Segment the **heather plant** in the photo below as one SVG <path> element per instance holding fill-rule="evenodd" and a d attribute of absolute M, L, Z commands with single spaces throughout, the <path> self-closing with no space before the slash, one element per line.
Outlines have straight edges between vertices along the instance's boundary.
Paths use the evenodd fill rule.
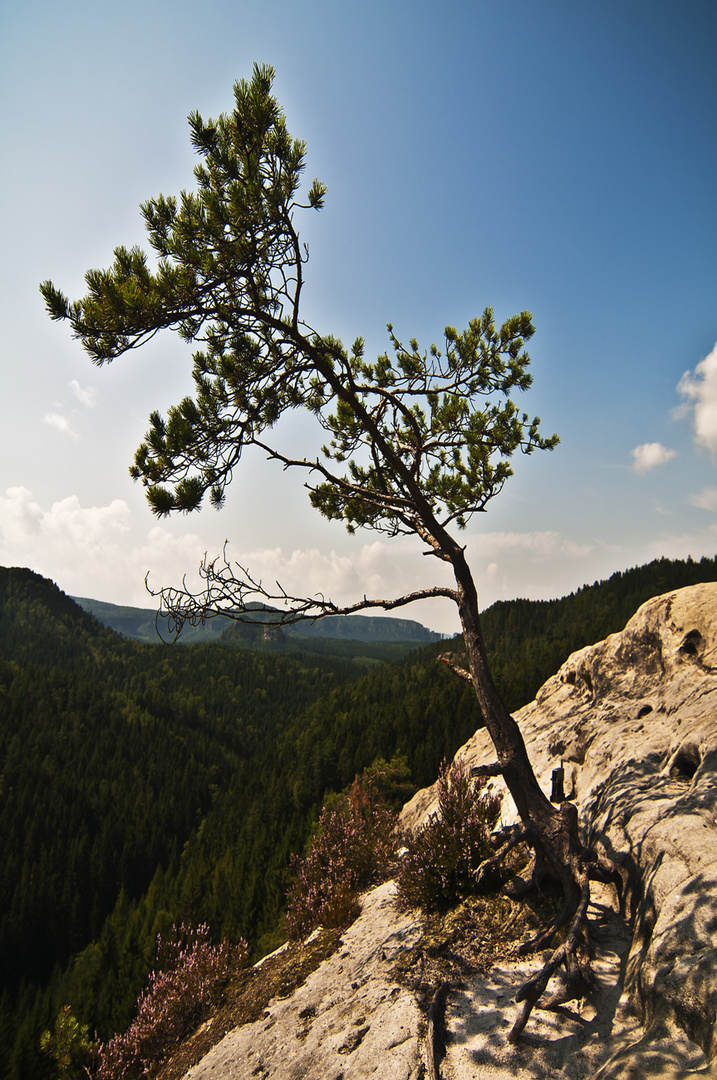
<path fill-rule="evenodd" d="M 136 1015 L 128 1030 L 99 1045 L 98 1080 L 143 1080 L 204 1017 L 209 1007 L 217 1000 L 233 969 L 246 962 L 249 952 L 246 942 L 233 945 L 225 941 L 218 947 L 211 943 L 208 926 L 203 924 L 196 928 L 189 928 L 183 924 L 165 941 L 158 935 L 156 968 L 149 976 L 148 985 L 138 998 Z"/>
<path fill-rule="evenodd" d="M 289 894 L 286 921 L 287 932 L 292 939 L 303 939 L 318 925 L 335 928 L 347 925 L 359 913 L 358 896 L 361 890 L 384 879 L 395 861 L 397 842 L 396 831 L 397 813 L 385 806 L 372 781 L 357 778 L 348 794 L 341 797 L 334 805 L 324 808 L 320 816 L 318 830 L 304 859 L 293 857 L 292 864 L 296 874 L 296 881 Z"/>
<path fill-rule="evenodd" d="M 450 906 L 476 891 L 475 872 L 482 861 L 493 852 L 489 842 L 489 835 L 497 820 L 500 809 L 500 797 L 487 795 L 483 789 L 483 782 L 472 780 L 469 767 L 457 758 L 450 769 L 444 761 L 441 767 L 437 786 L 438 808 L 425 825 L 406 840 L 406 849 L 400 861 L 397 882 L 397 903 L 401 909 L 419 908 L 427 912 Z"/>

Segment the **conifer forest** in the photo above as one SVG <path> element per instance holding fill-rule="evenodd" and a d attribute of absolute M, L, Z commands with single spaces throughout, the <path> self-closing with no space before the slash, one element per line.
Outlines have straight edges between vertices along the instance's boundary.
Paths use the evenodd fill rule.
<path fill-rule="evenodd" d="M 208 643 L 152 644 L 127 638 L 106 627 L 49 581 L 26 569 L 0 567 L 0 1077 L 9 1080 L 51 1080 L 58 1070 L 40 1047 L 40 1037 L 65 1005 L 102 1040 L 126 1028 L 154 957 L 156 939 L 178 925 L 208 925 L 213 941 L 247 942 L 255 959 L 284 941 L 286 898 L 292 886 L 292 856 L 304 853 L 326 799 L 350 786 L 357 774 L 380 760 L 403 762 L 402 800 L 435 780 L 441 767 L 482 723 L 474 693 L 437 660 L 447 649 L 460 656 L 460 638 L 419 647 L 327 647 L 327 639 L 293 638 L 279 649 L 227 630 Z M 662 592 L 717 578 L 717 558 L 694 562 L 662 559 L 581 589 L 562 600 L 500 602 L 482 612 L 483 628 L 495 681 L 511 712 L 530 701 L 571 652 L 622 628 L 643 601 Z"/>

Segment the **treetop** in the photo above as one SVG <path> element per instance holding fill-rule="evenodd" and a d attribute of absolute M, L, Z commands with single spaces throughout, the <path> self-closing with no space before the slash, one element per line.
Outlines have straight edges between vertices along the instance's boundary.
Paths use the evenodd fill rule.
<path fill-rule="evenodd" d="M 302 317 L 300 302 L 308 251 L 300 242 L 296 214 L 322 208 L 327 188 L 315 179 L 300 202 L 307 147 L 289 134 L 281 106 L 271 92 L 274 73 L 270 66 L 255 65 L 251 79 L 235 83 L 233 112 L 205 121 L 196 111 L 188 117 L 192 143 L 200 158 L 194 170 L 196 189 L 150 199 L 140 206 L 156 265 L 138 248 L 116 247 L 111 268 L 86 272 L 87 295 L 72 303 L 48 280 L 40 286 L 52 319 L 67 320 L 95 364 L 107 363 L 168 329 L 193 346 L 194 393 L 169 409 L 165 418 L 156 410 L 129 472 L 144 485 L 151 510 L 159 516 L 198 509 L 206 495 L 218 508 L 245 447 L 255 445 L 286 467 L 304 468 L 311 502 L 326 518 L 342 520 L 350 531 L 362 526 L 390 534 L 418 534 L 441 559 L 458 548 L 446 531 L 453 523 L 460 529 L 498 493 L 512 472 L 511 456 L 555 447 L 558 436 L 542 437 L 538 420 L 519 410 L 512 397 L 532 384 L 526 347 L 535 330 L 527 310 L 497 324 L 489 306 L 462 331 L 446 326 L 441 344 L 422 350 L 415 338 L 404 344 L 389 324 L 389 351 L 368 362 L 360 336 L 348 350 L 336 336 L 313 329 Z M 318 453 L 292 459 L 272 443 L 271 429 L 287 410 L 309 409 L 329 438 Z"/>

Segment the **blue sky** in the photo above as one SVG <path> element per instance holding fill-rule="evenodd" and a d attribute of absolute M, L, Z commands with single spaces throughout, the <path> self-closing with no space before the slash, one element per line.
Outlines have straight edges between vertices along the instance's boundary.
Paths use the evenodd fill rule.
<path fill-rule="evenodd" d="M 37 285 L 48 276 L 72 298 L 82 294 L 85 269 L 109 265 L 114 245 L 144 242 L 138 203 L 191 186 L 193 159 L 185 116 L 195 107 L 206 117 L 231 108 L 233 80 L 250 75 L 253 61 L 272 63 L 290 131 L 308 143 L 307 183 L 316 175 L 329 186 L 325 210 L 298 224 L 311 249 L 304 311 L 312 325 L 350 341 L 362 334 L 371 353 L 384 351 L 389 320 L 400 337 L 439 342 L 445 324 L 463 327 L 489 303 L 500 320 L 521 309 L 532 310 L 537 330 L 530 347 L 535 385 L 520 403 L 563 441 L 556 451 L 516 462 L 516 475 L 465 537 L 483 604 L 518 596 L 550 598 L 655 557 L 717 553 L 717 63 L 717 8 L 712 0 L 585 0 L 296 2 L 292 0 L 104 3 L 27 1 L 0 14 L 2 305 L 2 394 L 0 398 L 0 564 L 31 566 L 72 594 L 145 605 L 144 572 L 157 584 L 171 584 L 230 539 L 230 553 L 261 576 L 324 591 L 341 601 L 433 584 L 420 542 L 347 534 L 311 511 L 300 480 L 253 456 L 234 480 L 225 508 L 157 524 L 127 470 L 153 408 L 164 410 L 190 389 L 190 355 L 171 336 L 98 371 L 66 328 L 47 319 Z M 459 628 L 450 604 L 407 608 L 405 614 L 446 633 Z M 285 444 L 304 453 L 320 442 L 308 421 L 296 416 L 284 428 Z"/>

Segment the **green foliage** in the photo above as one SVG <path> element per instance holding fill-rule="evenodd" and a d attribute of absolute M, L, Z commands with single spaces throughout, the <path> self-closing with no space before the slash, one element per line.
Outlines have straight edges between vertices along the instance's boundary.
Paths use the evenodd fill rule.
<path fill-rule="evenodd" d="M 530 360 L 524 346 L 535 331 L 528 311 L 507 319 L 498 330 L 490 307 L 463 332 L 446 327 L 443 352 L 435 345 L 422 352 L 414 339 L 407 349 L 388 325 L 393 357 L 385 352 L 374 365 L 364 361 L 362 341 L 357 341 L 345 362 L 354 400 L 337 397 L 336 410 L 321 420 L 332 438 L 322 451 L 328 460 L 348 465 L 341 479 L 323 470 L 328 479 L 311 489 L 311 502 L 328 518 L 344 520 L 350 530 L 366 526 L 394 534 L 428 532 L 428 518 L 439 520 L 442 530 L 454 522 L 461 528 L 499 492 L 512 471 L 509 460 L 517 450 L 552 449 L 558 442 L 557 435 L 545 440 L 539 433 L 539 420 L 520 413 L 509 395 L 516 390 L 527 390 L 532 380 L 527 370 Z M 387 446 L 396 463 L 385 460 Z"/>
<path fill-rule="evenodd" d="M 92 1075 L 92 1067 L 95 1047 L 89 1037 L 88 1025 L 79 1023 L 73 1014 L 69 1005 L 64 1005 L 57 1016 L 52 1031 L 48 1030 L 43 1033 L 40 1042 L 41 1049 L 53 1059 L 58 1071 L 58 1080 L 81 1080 Z"/>
<path fill-rule="evenodd" d="M 482 784 L 471 779 L 470 769 L 457 758 L 450 769 L 443 762 L 437 783 L 438 809 L 424 826 L 406 840 L 406 850 L 400 859 L 397 883 L 397 901 L 400 909 L 419 908 L 427 912 L 454 905 L 476 891 L 475 873 L 482 861 L 492 853 L 488 837 L 500 813 L 500 799 L 483 794 Z"/>
<path fill-rule="evenodd" d="M 86 275 L 87 297 L 72 304 L 48 281 L 41 288 L 52 318 L 68 320 L 95 363 L 102 364 L 145 342 L 162 328 L 173 328 L 186 342 L 202 339 L 206 347 L 194 353 L 195 398 L 187 397 L 164 418 L 153 412 L 146 440 L 138 450 L 131 473 L 146 485 L 149 502 L 156 515 L 195 509 L 208 491 L 214 504 L 219 506 L 243 446 L 257 440 L 285 409 L 315 401 L 311 368 L 295 348 L 304 258 L 293 223 L 305 155 L 305 143 L 290 136 L 281 107 L 272 95 L 273 69 L 255 64 L 252 79 L 234 84 L 235 110 L 205 122 L 196 111 L 189 116 L 192 145 L 201 159 L 194 171 L 197 191 L 147 200 L 141 207 L 151 246 L 158 257 L 157 270 L 150 269 L 147 256 L 138 248 L 117 247 L 113 266 L 107 271 L 91 270 Z M 326 188 L 315 179 L 307 192 L 305 208 L 321 209 Z"/>
<path fill-rule="evenodd" d="M 271 92 L 273 69 L 255 65 L 251 80 L 234 84 L 234 112 L 206 122 L 195 112 L 189 118 L 192 142 L 202 161 L 195 168 L 196 191 L 147 200 L 142 207 L 149 242 L 159 260 L 154 271 L 142 250 L 117 247 L 111 269 L 87 271 L 87 296 L 72 303 L 48 280 L 40 286 L 52 319 L 66 319 L 94 362 L 102 364 L 140 346 L 162 329 L 174 330 L 184 341 L 203 343 L 193 354 L 195 394 L 170 409 L 166 418 L 153 411 L 148 432 L 137 452 L 130 474 L 144 484 L 151 509 L 159 516 L 198 509 L 205 495 L 219 507 L 245 447 L 254 444 L 285 466 L 304 468 L 317 479 L 308 486 L 312 504 L 327 518 L 388 533 L 417 534 L 445 558 L 460 551 L 445 530 L 454 523 L 460 529 L 504 487 L 514 453 L 554 448 L 559 439 L 540 435 L 539 420 L 519 411 L 511 395 L 530 388 L 529 356 L 524 346 L 535 333 L 530 312 L 518 313 L 498 326 L 489 307 L 463 331 L 445 327 L 443 346 L 421 351 L 415 339 L 404 345 L 388 325 L 391 350 L 368 363 L 361 337 L 348 349 L 332 334 L 320 334 L 300 319 L 300 303 L 306 255 L 294 222 L 296 211 L 321 208 L 326 188 L 315 179 L 303 204 L 297 200 L 307 148 L 289 135 L 281 106 Z M 330 438 L 319 454 L 291 459 L 271 444 L 271 429 L 283 414 L 299 406 L 313 413 Z M 240 587 L 233 596 L 235 610 L 246 605 L 246 591 Z"/>

